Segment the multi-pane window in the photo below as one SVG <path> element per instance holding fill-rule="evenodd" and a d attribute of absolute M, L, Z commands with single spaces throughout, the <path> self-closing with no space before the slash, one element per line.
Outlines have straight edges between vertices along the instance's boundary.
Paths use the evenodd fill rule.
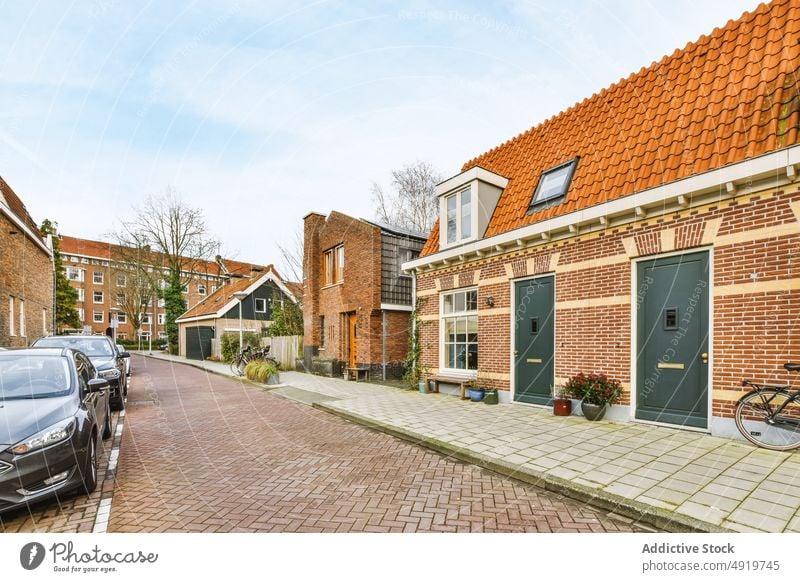
<path fill-rule="evenodd" d="M 85 291 L 83 288 L 79 288 L 77 289 L 78 293 L 78 301 L 82 301 L 81 302 L 85 301 Z"/>
<path fill-rule="evenodd" d="M 93 314 L 93 321 L 96 323 L 103 323 L 104 321 L 104 312 L 102 311 L 94 311 Z"/>
<path fill-rule="evenodd" d="M 442 298 L 442 315 L 444 367 L 451 369 L 478 370 L 478 327 L 477 304 L 477 289 L 471 289 L 444 294 Z"/>
<path fill-rule="evenodd" d="M 104 299 L 103 291 L 94 291 L 93 294 L 93 302 L 96 303 L 103 303 Z"/>
<path fill-rule="evenodd" d="M 164 325 L 165 323 L 165 314 L 163 313 L 158 313 L 157 317 L 158 325 Z"/>
<path fill-rule="evenodd" d="M 119 287 L 125 287 L 127 282 L 126 279 L 126 275 L 122 274 L 120 274 L 116 276 L 116 285 Z"/>
<path fill-rule="evenodd" d="M 143 314 L 142 319 L 142 324 L 145 325 L 149 325 L 151 322 L 151 318 L 150 314 Z"/>
<path fill-rule="evenodd" d="M 198 294 L 201 295 L 206 295 L 206 288 L 205 284 L 198 284 Z"/>
<path fill-rule="evenodd" d="M 473 235 L 472 222 L 472 202 L 471 189 L 468 188 L 459 192 L 447 196 L 445 200 L 446 210 L 446 240 L 448 244 L 470 239 Z"/>
<path fill-rule="evenodd" d="M 24 300 L 19 300 L 19 326 L 20 336 L 26 336 L 25 305 Z"/>
<path fill-rule="evenodd" d="M 103 272 L 99 272 L 95 271 L 94 273 L 93 271 L 93 283 L 96 284 L 103 284 L 104 278 Z"/>
<path fill-rule="evenodd" d="M 331 285 L 343 281 L 344 269 L 344 245 L 340 245 L 325 252 L 323 258 L 324 285 Z"/>
<path fill-rule="evenodd" d="M 118 293 L 116 297 L 116 301 L 118 305 L 122 305 L 125 303 L 126 297 L 124 293 Z"/>
<path fill-rule="evenodd" d="M 78 313 L 78 317 L 81 323 L 83 323 L 85 319 L 85 315 L 84 310 L 83 308 L 79 308 L 77 309 Z"/>
<path fill-rule="evenodd" d="M 15 304 L 14 297 L 9 297 L 9 333 L 10 337 L 15 335 Z"/>
<path fill-rule="evenodd" d="M 84 270 L 80 268 L 76 267 L 66 267 L 66 273 L 67 279 L 71 281 L 82 282 L 84 281 Z"/>
<path fill-rule="evenodd" d="M 118 312 L 117 315 L 117 321 L 120 323 L 127 323 L 127 317 L 126 313 L 122 312 Z"/>

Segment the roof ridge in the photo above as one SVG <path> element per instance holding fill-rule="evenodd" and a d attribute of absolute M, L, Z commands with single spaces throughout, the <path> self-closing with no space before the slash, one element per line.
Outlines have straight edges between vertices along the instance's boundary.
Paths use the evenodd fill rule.
<path fill-rule="evenodd" d="M 472 158 L 462 166 L 462 172 L 480 163 L 487 163 L 484 158 L 497 151 L 537 130 L 546 126 L 562 116 L 566 116 L 593 101 L 620 88 L 635 79 L 643 77 L 646 73 L 681 57 L 685 57 L 699 46 L 707 45 L 715 38 L 722 37 L 727 30 L 737 28 L 755 19 L 758 12 L 769 11 L 770 7 L 789 3 L 788 0 L 775 0 L 769 4 L 761 3 L 751 11 L 746 11 L 737 19 L 731 19 L 722 27 L 715 27 L 708 35 L 702 34 L 694 41 L 688 41 L 683 48 L 677 48 L 670 54 L 664 55 L 657 61 L 653 61 L 647 66 L 643 66 L 637 71 L 620 78 L 612 84 L 597 91 L 591 95 L 550 116 L 533 126 L 508 139 L 500 144 Z"/>

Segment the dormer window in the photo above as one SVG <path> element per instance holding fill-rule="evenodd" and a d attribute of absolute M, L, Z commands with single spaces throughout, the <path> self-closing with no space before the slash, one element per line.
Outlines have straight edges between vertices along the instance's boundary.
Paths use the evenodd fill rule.
<path fill-rule="evenodd" d="M 549 202 L 551 203 L 564 197 L 569 188 L 579 157 L 575 158 L 543 172 L 538 183 L 531 202 L 530 209 L 534 209 Z"/>
<path fill-rule="evenodd" d="M 472 200 L 471 189 L 468 188 L 459 192 L 446 196 L 447 227 L 447 243 L 452 244 L 472 237 Z"/>

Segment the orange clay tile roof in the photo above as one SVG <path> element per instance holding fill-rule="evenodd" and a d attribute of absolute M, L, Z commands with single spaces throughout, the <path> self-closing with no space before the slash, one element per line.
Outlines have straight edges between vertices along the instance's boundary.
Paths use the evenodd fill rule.
<path fill-rule="evenodd" d="M 484 234 L 488 237 L 720 167 L 797 144 L 800 115 L 800 1 L 778 0 L 757 9 L 650 65 L 463 165 L 463 171 L 478 165 L 510 179 Z M 529 204 L 542 172 L 580 155 L 572 183 L 562 203 L 527 215 Z M 437 221 L 421 254 L 428 255 L 438 251 L 439 226 Z"/>
<path fill-rule="evenodd" d="M 219 310 L 232 300 L 234 292 L 245 290 L 270 271 L 279 280 L 283 282 L 282 278 L 278 272 L 270 265 L 263 273 L 257 273 L 252 277 L 232 278 L 229 284 L 223 285 L 210 295 L 183 314 L 178 319 L 183 319 L 216 314 Z M 295 283 L 285 283 L 296 299 L 298 297 L 291 285 L 298 285 Z M 302 291 L 299 298 L 302 299 Z"/>
<path fill-rule="evenodd" d="M 111 243 L 71 237 L 62 235 L 60 239 L 60 253 L 65 254 L 73 254 L 110 260 L 113 250 L 121 247 Z M 222 259 L 230 274 L 249 275 L 252 269 L 265 271 L 271 268 L 271 265 L 265 266 L 241 262 L 228 259 Z M 222 276 L 223 274 L 219 266 L 214 261 L 202 261 L 194 270 L 216 276 Z M 274 274 L 280 278 L 277 272 L 273 270 Z"/>
<path fill-rule="evenodd" d="M 0 192 L 2 192 L 2 196 L 6 201 L 10 209 L 15 216 L 30 228 L 35 235 L 39 236 L 40 233 L 39 228 L 28 212 L 24 204 L 14 191 L 1 176 L 0 178 Z"/>

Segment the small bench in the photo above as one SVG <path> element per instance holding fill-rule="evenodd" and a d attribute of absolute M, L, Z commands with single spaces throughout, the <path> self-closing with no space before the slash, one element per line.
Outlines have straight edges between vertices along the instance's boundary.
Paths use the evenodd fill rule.
<path fill-rule="evenodd" d="M 348 367 L 346 369 L 348 373 L 348 379 L 354 379 L 357 383 L 362 375 L 366 381 L 369 381 L 369 367 Z"/>
<path fill-rule="evenodd" d="M 425 392 L 427 393 L 434 392 L 439 393 L 439 384 L 442 383 L 458 385 L 460 388 L 460 396 L 462 400 L 466 400 L 468 397 L 466 393 L 469 385 L 473 378 L 468 377 L 441 375 L 432 375 L 427 378 L 425 384 Z M 433 382 L 433 388 L 431 391 L 430 389 L 429 383 Z"/>

